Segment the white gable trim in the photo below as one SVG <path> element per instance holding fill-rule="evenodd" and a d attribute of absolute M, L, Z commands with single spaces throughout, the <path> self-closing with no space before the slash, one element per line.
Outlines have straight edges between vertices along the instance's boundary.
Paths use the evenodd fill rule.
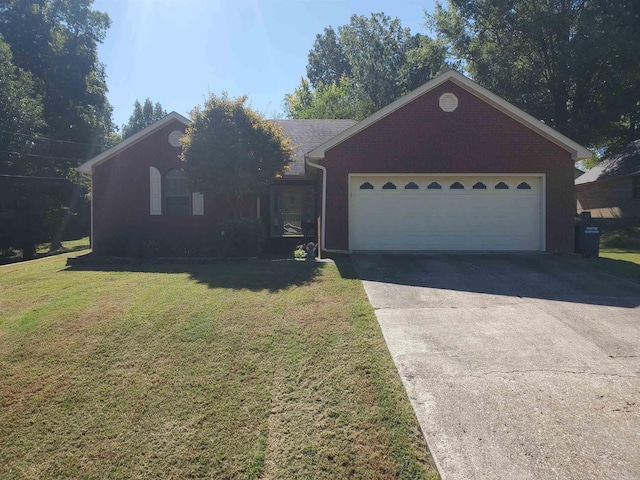
<path fill-rule="evenodd" d="M 409 103 L 439 86 L 447 81 L 450 81 L 504 113 L 569 152 L 575 161 L 592 157 L 592 152 L 530 115 L 454 70 L 450 70 L 395 101 L 308 153 L 308 157 L 312 160 L 321 160 L 325 157 L 326 151 L 336 146 Z"/>
<path fill-rule="evenodd" d="M 152 134 L 173 121 L 177 121 L 185 125 L 189 125 L 191 121 L 185 117 L 175 112 L 172 112 L 142 130 L 82 164 L 77 168 L 80 173 L 87 174 L 92 174 L 95 167 L 105 162 L 119 153 Z"/>

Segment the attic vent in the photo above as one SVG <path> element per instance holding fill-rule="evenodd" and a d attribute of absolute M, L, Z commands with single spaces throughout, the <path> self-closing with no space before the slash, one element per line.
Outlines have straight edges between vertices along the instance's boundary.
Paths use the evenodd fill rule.
<path fill-rule="evenodd" d="M 171 145 L 175 147 L 180 147 L 181 145 L 180 141 L 183 136 L 184 136 L 183 132 L 179 131 L 175 130 L 177 131 L 172 131 L 169 135 L 168 140 Z"/>
<path fill-rule="evenodd" d="M 452 93 L 445 93 L 439 97 L 439 105 L 442 110 L 446 112 L 452 112 L 457 109 L 458 105 L 458 98 Z"/>

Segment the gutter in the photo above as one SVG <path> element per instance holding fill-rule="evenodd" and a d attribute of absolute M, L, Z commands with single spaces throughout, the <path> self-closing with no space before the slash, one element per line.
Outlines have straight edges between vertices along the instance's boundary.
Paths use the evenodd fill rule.
<path fill-rule="evenodd" d="M 305 155 L 305 163 L 310 166 L 318 169 L 322 171 L 322 179 L 323 183 L 322 190 L 322 202 L 321 225 L 321 243 L 319 252 L 324 251 L 330 253 L 337 253 L 346 254 L 351 253 L 347 250 L 331 249 L 325 248 L 326 214 L 326 202 L 327 180 L 327 174 L 326 167 L 319 164 L 313 163 L 307 155 Z"/>

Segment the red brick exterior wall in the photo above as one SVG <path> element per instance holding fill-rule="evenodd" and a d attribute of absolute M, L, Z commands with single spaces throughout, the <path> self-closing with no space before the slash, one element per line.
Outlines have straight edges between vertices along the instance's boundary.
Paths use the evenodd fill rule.
<path fill-rule="evenodd" d="M 225 198 L 205 197 L 204 216 L 168 216 L 164 214 L 164 204 L 162 215 L 150 215 L 150 177 L 149 168 L 152 166 L 158 169 L 163 178 L 168 171 L 180 167 L 179 153 L 181 148 L 169 145 L 168 136 L 172 131 L 179 130 L 184 132 L 185 127 L 182 123 L 174 121 L 96 167 L 93 174 L 92 208 L 93 228 L 93 249 L 98 253 L 105 247 L 110 238 L 120 233 L 143 232 L 150 237 L 161 237 L 165 239 L 177 239 L 194 240 L 208 237 L 213 239 L 220 221 L 229 216 L 229 208 Z M 255 215 L 256 201 L 245 201 L 246 214 Z"/>
<path fill-rule="evenodd" d="M 573 252 L 573 221 L 575 212 L 574 181 L 574 162 L 568 152 L 451 82 L 447 82 L 420 97 L 328 151 L 322 163 L 327 167 L 327 208 L 325 249 L 348 250 L 348 173 L 523 173 L 546 174 L 546 251 Z M 439 108 L 439 96 L 447 92 L 455 93 L 459 100 L 459 106 L 454 112 L 446 113 Z"/>
<path fill-rule="evenodd" d="M 632 198 L 632 177 L 625 177 L 584 184 L 576 185 L 577 209 L 578 213 L 589 210 L 593 218 L 636 218 L 640 217 L 640 199 L 636 199 Z"/>

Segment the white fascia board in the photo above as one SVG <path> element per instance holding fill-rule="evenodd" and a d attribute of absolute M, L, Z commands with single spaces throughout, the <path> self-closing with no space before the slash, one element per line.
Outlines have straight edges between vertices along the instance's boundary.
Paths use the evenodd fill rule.
<path fill-rule="evenodd" d="M 95 167 L 103 163 L 109 159 L 162 128 L 171 122 L 176 120 L 185 125 L 189 125 L 191 121 L 185 117 L 176 112 L 172 112 L 128 138 L 120 142 L 116 145 L 110 148 L 77 167 L 77 170 L 81 173 L 91 175 Z"/>
<path fill-rule="evenodd" d="M 503 99 L 454 70 L 449 71 L 433 79 L 366 118 L 308 153 L 308 157 L 315 161 L 324 159 L 326 151 L 336 146 L 409 103 L 439 86 L 447 81 L 451 81 L 465 90 L 501 111 L 507 115 L 571 153 L 572 159 L 576 161 L 582 159 L 591 158 L 592 152 Z"/>

